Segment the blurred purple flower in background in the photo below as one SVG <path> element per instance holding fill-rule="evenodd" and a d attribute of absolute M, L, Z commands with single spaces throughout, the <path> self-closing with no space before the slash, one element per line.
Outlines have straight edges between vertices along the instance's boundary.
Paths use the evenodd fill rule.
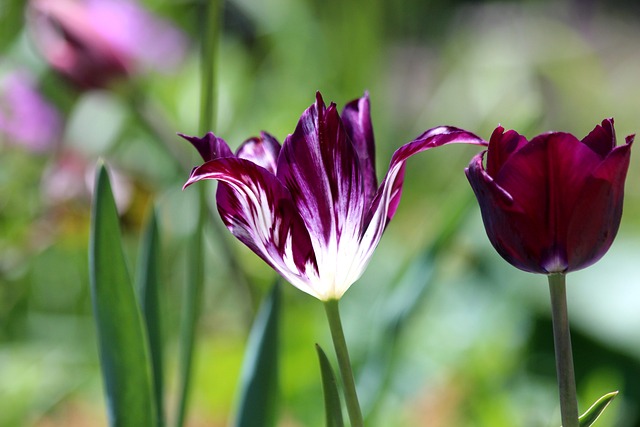
<path fill-rule="evenodd" d="M 474 157 L 466 171 L 470 183 L 478 199 L 486 231 L 491 242 L 500 255 L 512 265 L 524 271 L 546 274 L 565 273 L 585 268 L 599 260 L 610 247 L 616 235 L 621 220 L 625 179 L 629 163 L 633 135 L 626 137 L 626 144 L 617 147 L 613 119 L 606 119 L 581 141 L 569 133 L 551 132 L 537 136 L 530 141 L 512 130 L 505 132 L 501 126 L 493 132 L 487 150 Z M 482 163 L 486 154 L 486 168 Z"/>
<path fill-rule="evenodd" d="M 116 78 L 128 76 L 132 73 L 143 70 L 152 70 L 168 71 L 174 68 L 183 60 L 187 46 L 187 40 L 184 34 L 167 22 L 153 16 L 132 0 L 31 0 L 28 12 L 28 20 L 31 32 L 37 46 L 51 66 L 79 86 L 85 88 L 103 87 Z"/>
<path fill-rule="evenodd" d="M 19 145 L 33 152 L 43 152 L 53 148 L 59 140 L 62 128 L 61 116 L 55 108 L 39 93 L 33 80 L 25 71 L 10 73 L 0 81 L 0 139 L 15 145 Z"/>
<path fill-rule="evenodd" d="M 406 160 L 418 152 L 450 143 L 484 144 L 483 140 L 470 133 L 453 127 L 441 127 L 430 129 L 411 142 L 398 149 L 393 155 L 388 173 L 379 187 L 375 171 L 375 150 L 368 95 L 350 102 L 339 116 L 335 103 L 326 107 L 319 92 L 315 102 L 303 113 L 294 132 L 286 138 L 282 146 L 270 135 L 263 132 L 261 137 L 246 140 L 234 155 L 224 140 L 210 132 L 202 138 L 183 136 L 196 147 L 206 163 L 193 170 L 185 187 L 204 179 L 220 180 L 217 192 L 217 206 L 222 219 L 233 234 L 294 286 L 322 301 L 340 299 L 347 290 L 363 273 L 400 201 Z"/>

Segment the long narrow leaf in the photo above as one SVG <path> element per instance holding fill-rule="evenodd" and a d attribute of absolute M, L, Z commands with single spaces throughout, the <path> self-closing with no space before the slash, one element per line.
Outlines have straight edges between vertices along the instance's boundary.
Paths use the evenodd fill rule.
<path fill-rule="evenodd" d="M 152 391 L 149 353 L 141 315 L 127 268 L 122 248 L 118 217 L 106 168 L 100 163 L 97 172 L 92 213 L 92 221 L 89 259 L 91 290 L 102 372 L 105 386 L 109 422 L 110 426 L 125 427 L 152 427 L 156 425 L 156 411 Z"/>
<path fill-rule="evenodd" d="M 614 391 L 604 395 L 595 402 L 579 419 L 579 423 L 580 427 L 588 427 L 594 424 L 618 393 L 618 391 Z"/>
<path fill-rule="evenodd" d="M 187 279 L 184 294 L 183 307 L 181 315 L 179 350 L 179 388 L 178 407 L 175 424 L 176 427 L 183 427 L 187 414 L 192 376 L 192 365 L 195 353 L 196 335 L 198 323 L 202 306 L 202 297 L 204 285 L 204 254 L 203 239 L 205 215 L 205 187 L 199 187 L 198 209 L 198 217 L 196 226 L 189 239 L 189 251 L 187 267 Z"/>
<path fill-rule="evenodd" d="M 329 427 L 343 427 L 344 425 L 340 398 L 335 375 L 330 363 L 325 353 L 317 343 L 316 348 L 318 355 L 321 373 L 324 398 L 326 426 Z"/>
<path fill-rule="evenodd" d="M 240 385 L 241 385 L 240 401 L 235 426 L 240 427 L 271 426 L 275 425 L 276 411 L 276 399 L 278 391 L 278 328 L 280 313 L 280 286 L 278 281 L 262 305 L 254 322 L 249 338 L 242 369 Z"/>
<path fill-rule="evenodd" d="M 161 315 L 159 299 L 159 281 L 160 245 L 156 211 L 152 210 L 148 220 L 144 235 L 142 240 L 137 271 L 137 287 L 139 303 L 144 317 L 149 346 L 152 367 L 157 424 L 160 427 L 165 426 L 163 395 L 164 382 L 163 365 L 163 353 Z"/>

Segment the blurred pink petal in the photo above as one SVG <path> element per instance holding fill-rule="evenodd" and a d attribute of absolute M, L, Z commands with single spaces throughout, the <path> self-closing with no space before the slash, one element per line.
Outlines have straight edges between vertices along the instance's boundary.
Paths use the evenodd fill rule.
<path fill-rule="evenodd" d="M 89 159 L 79 152 L 71 150 L 62 150 L 49 166 L 42 177 L 41 188 L 43 196 L 47 204 L 52 206 L 61 205 L 75 201 L 87 202 L 91 199 L 93 192 L 93 181 L 95 174 L 95 162 Z M 130 178 L 123 172 L 116 168 L 111 168 L 110 171 L 116 205 L 119 212 L 124 213 L 130 206 L 132 202 L 134 189 Z"/>
<path fill-rule="evenodd" d="M 19 74 L 16 72 L 8 76 L 0 82 L 0 130 L 1 138 L 13 144 L 22 146 L 30 151 L 41 152 L 51 149 L 57 142 L 61 132 L 62 124 L 60 115 L 53 105 L 47 102 L 37 90 L 33 81 L 23 71 Z"/>
<path fill-rule="evenodd" d="M 186 54 L 187 40 L 183 33 L 166 21 L 152 15 L 132 0 L 31 0 L 28 15 L 31 31 L 38 47 L 50 65 L 82 87 L 103 87 L 115 78 L 127 76 L 134 72 L 151 70 L 170 71 L 180 64 Z"/>

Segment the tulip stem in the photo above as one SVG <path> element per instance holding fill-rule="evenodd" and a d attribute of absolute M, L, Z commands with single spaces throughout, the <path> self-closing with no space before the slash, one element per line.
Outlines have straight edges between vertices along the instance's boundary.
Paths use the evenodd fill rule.
<path fill-rule="evenodd" d="M 204 263 L 203 230 L 207 212 L 205 186 L 200 186 L 198 194 L 199 204 L 197 224 L 194 233 L 191 237 L 188 272 L 181 329 L 179 373 L 180 377 L 178 404 L 175 427 L 182 427 L 186 421 L 191 384 L 197 327 L 200 315 L 204 282 Z M 201 41 L 201 72 L 200 109 L 199 126 L 202 134 L 214 126 L 216 108 L 216 87 L 215 82 L 216 56 L 220 33 L 220 20 L 221 0 L 202 0 L 199 4 L 202 9 L 201 33 L 203 37 Z"/>
<path fill-rule="evenodd" d="M 324 302 L 325 309 L 327 316 L 340 371 L 344 388 L 345 399 L 347 408 L 352 427 L 363 427 L 364 424 L 360 406 L 358 400 L 352 369 L 345 338 L 340 317 L 338 300 L 333 299 Z"/>
<path fill-rule="evenodd" d="M 557 376 L 559 390 L 562 424 L 563 427 L 579 427 L 579 417 L 575 377 L 572 352 L 566 293 L 566 283 L 564 274 L 552 274 L 548 276 L 551 300 L 552 316 Z"/>

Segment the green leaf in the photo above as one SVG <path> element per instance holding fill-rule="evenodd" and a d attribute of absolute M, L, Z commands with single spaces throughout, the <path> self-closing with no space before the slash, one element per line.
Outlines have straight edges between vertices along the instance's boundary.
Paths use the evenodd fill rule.
<path fill-rule="evenodd" d="M 163 363 L 163 351 L 161 317 L 159 298 L 159 281 L 160 245 L 156 211 L 152 210 L 148 220 L 142 241 L 137 272 L 137 283 L 138 299 L 144 318 L 150 353 L 152 368 L 157 424 L 160 427 L 165 426 L 164 415 L 163 390 L 164 386 Z"/>
<path fill-rule="evenodd" d="M 276 410 L 276 398 L 278 391 L 278 326 L 280 314 L 280 285 L 278 280 L 262 305 L 254 322 L 249 338 L 241 373 L 241 390 L 240 399 L 235 426 L 241 427 L 268 426 L 275 426 Z"/>
<path fill-rule="evenodd" d="M 14 42 L 24 25 L 24 21 L 25 11 L 24 13 L 25 4 L 23 1 L 15 0 L 6 0 L 0 3 L 0 51 L 6 52 L 10 44 Z"/>
<path fill-rule="evenodd" d="M 335 374 L 325 353 L 317 343 L 316 348 L 319 360 L 321 373 L 325 407 L 326 427 L 344 427 L 341 404 Z"/>
<path fill-rule="evenodd" d="M 101 162 L 97 171 L 92 212 L 92 220 L 89 255 L 91 291 L 101 365 L 106 395 L 109 425 L 116 427 L 152 427 L 156 425 L 156 411 L 152 391 L 152 383 L 148 348 L 141 315 L 127 268 L 121 242 L 120 230 L 117 213 L 106 168 Z"/>
<path fill-rule="evenodd" d="M 606 394 L 597 400 L 583 415 L 579 417 L 579 423 L 580 427 L 588 427 L 594 424 L 618 393 L 618 391 L 614 391 Z"/>
<path fill-rule="evenodd" d="M 185 284 L 183 304 L 181 318 L 179 348 L 179 365 L 178 406 L 175 423 L 175 427 L 183 427 L 186 421 L 193 368 L 193 361 L 195 353 L 196 336 L 198 324 L 202 307 L 202 297 L 204 285 L 204 255 L 203 238 L 206 215 L 206 186 L 199 186 L 198 193 L 198 211 L 197 224 L 190 236 L 188 246 L 187 280 Z"/>

